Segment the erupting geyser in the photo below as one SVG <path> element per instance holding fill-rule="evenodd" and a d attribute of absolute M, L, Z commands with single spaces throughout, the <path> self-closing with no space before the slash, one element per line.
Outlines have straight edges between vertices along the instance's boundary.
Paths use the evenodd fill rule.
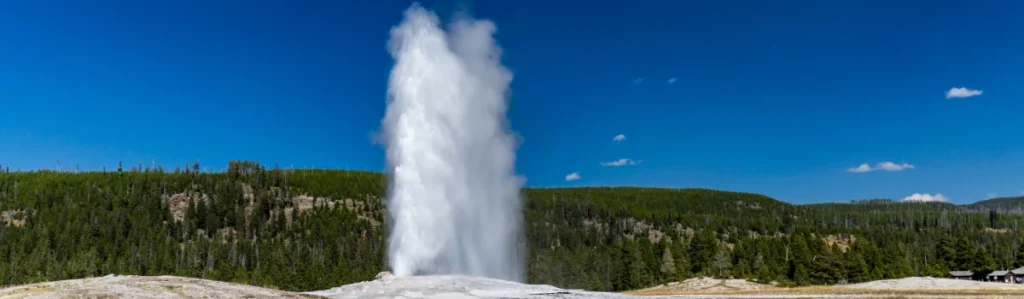
<path fill-rule="evenodd" d="M 458 16 L 445 32 L 436 15 L 415 4 L 405 12 L 405 20 L 392 30 L 388 48 L 395 61 L 389 80 L 387 111 L 382 123 L 390 172 L 390 183 L 387 204 L 390 231 L 388 255 L 389 264 L 396 276 L 440 274 L 458 274 L 522 281 L 522 265 L 519 248 L 521 217 L 520 189 L 524 181 L 514 173 L 516 143 L 508 128 L 506 92 L 513 75 L 500 64 L 500 50 L 491 36 L 496 30 L 494 23 Z"/>

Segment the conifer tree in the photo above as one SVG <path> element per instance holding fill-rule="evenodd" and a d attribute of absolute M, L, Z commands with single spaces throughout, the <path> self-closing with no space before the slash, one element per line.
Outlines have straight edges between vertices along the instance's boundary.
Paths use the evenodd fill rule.
<path fill-rule="evenodd" d="M 1015 268 L 1024 267 L 1024 242 L 1020 242 L 1018 246 L 1015 257 L 1014 261 L 1014 265 L 1013 265 Z"/>
<path fill-rule="evenodd" d="M 671 249 L 670 245 L 666 245 L 663 250 L 660 271 L 664 277 L 669 278 L 673 278 L 676 273 L 676 266 Z"/>

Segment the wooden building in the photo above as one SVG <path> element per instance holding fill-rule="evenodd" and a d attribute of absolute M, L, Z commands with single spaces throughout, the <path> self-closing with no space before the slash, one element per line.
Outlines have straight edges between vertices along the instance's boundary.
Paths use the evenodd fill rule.
<path fill-rule="evenodd" d="M 1024 267 L 1021 267 L 1010 271 L 1014 276 L 1014 283 L 1024 283 Z"/>
<path fill-rule="evenodd" d="M 960 280 L 971 280 L 973 279 L 973 275 L 974 273 L 970 271 L 949 271 L 950 275 L 955 279 Z"/>
<path fill-rule="evenodd" d="M 987 276 L 987 281 L 1000 282 L 1007 283 L 1011 283 L 1015 282 L 1015 275 L 1012 271 L 1008 270 L 999 270 L 991 272 Z"/>

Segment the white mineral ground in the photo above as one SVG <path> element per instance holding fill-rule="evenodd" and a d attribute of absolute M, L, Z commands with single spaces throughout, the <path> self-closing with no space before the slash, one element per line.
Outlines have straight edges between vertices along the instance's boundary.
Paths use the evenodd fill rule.
<path fill-rule="evenodd" d="M 383 274 L 376 280 L 352 284 L 326 290 L 302 293 L 281 291 L 252 286 L 191 278 L 168 276 L 125 276 L 109 275 L 102 277 L 40 283 L 0 289 L 0 298 L 372 298 L 420 298 L 443 299 L 484 298 L 586 298 L 609 299 L 645 298 L 892 298 L 1021 298 L 1024 293 L 1024 286 L 996 283 L 921 277 L 877 281 L 824 288 L 821 293 L 803 294 L 787 293 L 787 289 L 740 280 L 724 280 L 708 278 L 697 278 L 647 289 L 691 293 L 683 295 L 637 296 L 625 294 L 567 290 L 545 285 L 532 285 L 494 279 L 462 276 L 426 276 L 396 277 Z M 966 291 L 991 291 L 992 295 L 957 294 Z M 758 292 L 742 294 L 715 294 L 730 291 Z M 924 294 L 911 294 L 907 292 L 921 292 Z M 887 295 L 885 291 L 892 291 L 893 295 Z"/>

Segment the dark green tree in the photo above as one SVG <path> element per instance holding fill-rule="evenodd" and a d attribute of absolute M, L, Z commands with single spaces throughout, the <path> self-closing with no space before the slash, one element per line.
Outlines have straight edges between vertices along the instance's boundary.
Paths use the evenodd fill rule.
<path fill-rule="evenodd" d="M 711 271 L 713 259 L 717 253 L 718 249 L 718 242 L 713 232 L 705 230 L 700 232 L 690 243 L 688 249 L 691 272 L 695 274 L 702 274 L 707 275 L 710 269 Z"/>
<path fill-rule="evenodd" d="M 1020 267 L 1024 267 L 1024 242 L 1020 242 L 1018 246 L 1016 252 L 1013 266 L 1016 268 Z"/>

